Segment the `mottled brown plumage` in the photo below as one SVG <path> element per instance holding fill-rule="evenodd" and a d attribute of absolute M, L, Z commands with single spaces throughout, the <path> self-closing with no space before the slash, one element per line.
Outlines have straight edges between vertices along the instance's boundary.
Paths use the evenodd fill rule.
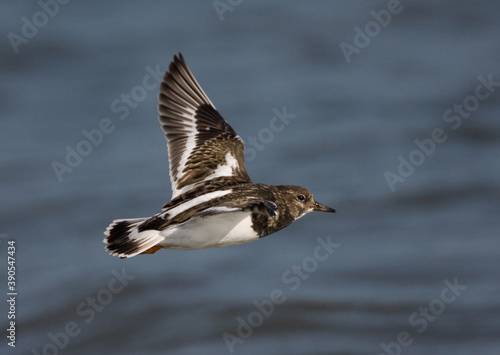
<path fill-rule="evenodd" d="M 196 185 L 213 175 L 217 167 L 225 164 L 228 152 L 237 162 L 230 176 L 244 182 L 250 182 L 244 163 L 244 143 L 235 131 L 220 115 L 194 78 L 181 55 L 175 57 L 169 68 L 160 87 L 159 104 L 159 119 L 168 142 L 171 181 L 176 190 L 183 191 L 188 187 Z M 191 148 L 184 164 L 181 155 Z M 189 137 L 194 131 L 196 134 L 190 147 Z"/>
<path fill-rule="evenodd" d="M 188 68 L 180 53 L 170 65 L 160 88 L 159 103 L 159 119 L 168 142 L 171 181 L 173 195 L 171 201 L 163 206 L 162 212 L 152 217 L 121 220 L 115 220 L 105 231 L 106 250 L 123 258 L 143 254 L 151 254 L 162 248 L 183 249 L 196 249 L 234 245 L 258 239 L 279 231 L 307 213 L 314 211 L 333 212 L 336 211 L 315 201 L 311 192 L 303 187 L 288 185 L 277 186 L 252 183 L 244 166 L 244 143 L 235 131 L 221 116 L 201 88 Z"/>

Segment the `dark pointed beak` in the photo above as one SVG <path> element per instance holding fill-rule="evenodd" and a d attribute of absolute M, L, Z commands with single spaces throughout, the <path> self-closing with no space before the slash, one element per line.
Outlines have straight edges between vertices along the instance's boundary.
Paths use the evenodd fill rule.
<path fill-rule="evenodd" d="M 334 209 L 317 202 L 315 202 L 313 209 L 313 211 L 331 212 L 335 213 L 337 211 Z"/>

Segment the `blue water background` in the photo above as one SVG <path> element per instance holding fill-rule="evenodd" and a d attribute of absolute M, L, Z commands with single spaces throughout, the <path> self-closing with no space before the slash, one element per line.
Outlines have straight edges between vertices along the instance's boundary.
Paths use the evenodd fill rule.
<path fill-rule="evenodd" d="M 500 86 L 480 89 L 478 100 L 476 90 L 482 79 L 500 82 L 500 5 L 494 1 L 402 1 L 385 27 L 373 24 L 374 16 L 394 1 L 221 1 L 231 8 L 219 17 L 211 1 L 72 1 L 51 10 L 54 16 L 39 14 L 42 8 L 39 2 L 3 2 L 0 14 L 0 149 L 1 202 L 0 241 L 2 297 L 7 297 L 7 241 L 15 239 L 17 272 L 16 349 L 7 346 L 6 331 L 1 332 L 0 353 L 22 354 L 230 354 L 314 354 L 494 354 L 500 353 Z M 308 187 L 319 201 L 337 209 L 337 215 L 312 213 L 281 232 L 257 242 L 224 248 L 195 251 L 167 250 L 126 260 L 109 256 L 103 249 L 103 231 L 112 219 L 154 215 L 171 196 L 165 139 L 157 121 L 157 88 L 140 90 L 150 72 L 166 70 L 173 55 L 180 51 L 215 106 L 256 153 L 246 166 L 253 181 L 274 184 L 294 184 Z M 87 148 L 83 131 L 91 131 L 111 122 L 101 141 L 68 172 L 57 176 L 53 163 L 67 164 L 67 149 Z M 13 46 L 11 33 L 21 36 L 25 21 L 42 23 L 36 34 Z M 276 110 L 296 116 L 279 130 L 269 134 Z M 327 258 L 317 259 L 320 240 L 339 244 Z M 446 112 L 466 103 L 471 109 L 464 120 Z M 359 48 L 347 58 L 340 44 L 354 46 L 357 33 Z M 7 329 L 7 302 L 1 302 L 1 329 Z M 398 168 L 405 173 L 390 188 L 386 172 L 399 175 Z M 140 98 L 125 111 L 122 94 Z M 427 154 L 420 153 L 416 140 L 428 142 Z M 444 142 L 428 144 L 435 129 Z M 401 159 L 419 164 L 403 171 Z M 454 292 L 446 289 L 451 282 L 464 286 Z M 273 293 L 281 295 L 278 303 L 268 306 Z M 260 139 L 259 149 L 249 144 L 252 136 Z M 427 319 L 417 314 L 424 308 L 430 309 Z M 356 29 L 373 34 L 363 40 Z M 255 303 L 268 305 L 267 311 L 259 310 Z M 242 321 L 256 326 L 238 328 Z M 120 283 L 116 275 L 127 275 Z M 146 85 L 158 84 L 149 78 Z"/>

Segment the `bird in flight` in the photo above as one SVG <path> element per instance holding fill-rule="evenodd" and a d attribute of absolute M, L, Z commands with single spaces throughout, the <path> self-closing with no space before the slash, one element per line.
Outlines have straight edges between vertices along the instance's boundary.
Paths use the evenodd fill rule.
<path fill-rule="evenodd" d="M 172 200 L 164 205 L 161 212 L 151 217 L 114 220 L 105 231 L 105 248 L 111 255 L 128 258 L 141 254 L 151 254 L 163 248 L 189 250 L 228 246 L 253 241 L 279 231 L 311 211 L 335 212 L 335 210 L 315 201 L 311 192 L 304 187 L 289 185 L 269 185 L 252 182 L 244 165 L 244 142 L 229 124 L 223 119 L 191 73 L 181 53 L 171 63 L 160 86 L 159 103 L 159 120 L 168 143 Z"/>

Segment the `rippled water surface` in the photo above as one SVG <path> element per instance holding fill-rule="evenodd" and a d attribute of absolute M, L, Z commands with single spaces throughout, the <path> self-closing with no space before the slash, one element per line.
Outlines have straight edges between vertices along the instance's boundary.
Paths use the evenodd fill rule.
<path fill-rule="evenodd" d="M 500 102 L 499 3 L 492 1 L 402 1 L 397 7 L 393 1 L 249 1 L 224 1 L 216 2 L 220 16 L 211 1 L 185 2 L 71 2 L 54 6 L 55 2 L 9 2 L 2 5 L 0 28 L 3 36 L 0 60 L 1 198 L 0 248 L 4 285 L 7 281 L 7 241 L 16 240 L 16 349 L 9 347 L 3 330 L 0 353 L 34 354 L 498 354 L 500 350 L 500 244 L 499 240 Z M 167 250 L 126 260 L 109 256 L 103 249 L 103 231 L 114 218 L 149 216 L 158 212 L 171 196 L 165 140 L 158 123 L 156 107 L 158 81 L 174 54 L 180 51 L 213 103 L 247 143 L 247 168 L 253 181 L 274 184 L 294 184 L 308 187 L 319 201 L 337 209 L 337 215 L 312 213 L 281 232 L 253 243 L 224 248 L 194 251 Z M 276 129 L 276 112 L 293 116 Z M 2 330 L 7 328 L 7 302 L 2 302 Z"/>

